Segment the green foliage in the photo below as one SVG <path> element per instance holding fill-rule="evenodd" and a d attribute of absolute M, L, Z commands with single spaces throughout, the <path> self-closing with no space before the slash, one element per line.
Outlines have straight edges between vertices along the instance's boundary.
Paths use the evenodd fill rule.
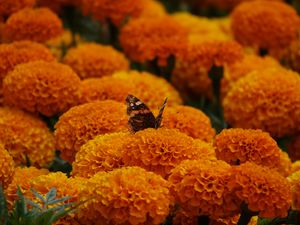
<path fill-rule="evenodd" d="M 81 203 L 78 204 L 66 202 L 72 197 L 66 196 L 68 197 L 57 198 L 56 194 L 57 192 L 55 188 L 50 189 L 46 196 L 44 197 L 31 188 L 31 191 L 35 197 L 40 203 L 35 202 L 28 199 L 24 197 L 19 187 L 17 192 L 19 199 L 15 201 L 14 206 L 11 212 L 8 212 L 7 204 L 3 190 L 0 185 L 0 219 L 1 225 L 50 225 L 52 224 L 61 218 L 73 212 Z"/>

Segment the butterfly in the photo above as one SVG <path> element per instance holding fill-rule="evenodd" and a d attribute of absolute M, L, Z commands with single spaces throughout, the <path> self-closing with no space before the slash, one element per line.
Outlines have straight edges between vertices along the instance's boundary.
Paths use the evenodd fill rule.
<path fill-rule="evenodd" d="M 155 117 L 148 107 L 140 100 L 136 97 L 132 95 L 128 95 L 126 98 L 127 111 L 127 115 L 129 116 L 128 126 L 129 125 L 131 131 L 135 132 L 148 128 L 154 128 L 156 129 L 160 127 L 162 120 L 162 115 L 165 107 L 167 103 L 167 98 L 166 98 L 161 107 L 157 116 L 158 117 Z"/>

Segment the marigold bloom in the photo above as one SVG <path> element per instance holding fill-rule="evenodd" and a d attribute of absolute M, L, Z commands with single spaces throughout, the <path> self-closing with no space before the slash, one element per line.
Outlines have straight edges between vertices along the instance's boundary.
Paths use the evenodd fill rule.
<path fill-rule="evenodd" d="M 63 60 L 64 63 L 68 65 L 83 79 L 87 78 L 108 76 L 113 74 L 114 72 L 119 71 L 125 70 L 125 71 L 129 69 L 129 62 L 121 52 L 119 52 L 110 46 L 106 46 L 94 43 L 87 43 L 85 44 L 81 44 L 76 47 L 69 50 L 68 51 Z"/>
<path fill-rule="evenodd" d="M 250 211 L 259 213 L 259 216 L 267 218 L 282 217 L 286 217 L 291 204 L 291 198 L 290 185 L 286 179 L 286 178 L 281 175 L 274 170 L 249 162 L 243 164 L 238 166 L 232 167 L 232 176 L 228 184 L 228 186 L 233 192 L 236 196 L 239 199 L 247 205 Z"/>
<path fill-rule="evenodd" d="M 164 16 L 166 17 L 152 18 L 141 18 L 132 20 L 123 27 L 121 31 L 120 38 L 120 42 L 123 49 L 126 54 L 131 60 L 143 63 L 147 61 L 158 60 L 158 65 L 163 66 L 167 64 L 167 59 L 171 56 L 177 56 L 186 47 L 187 41 L 187 32 L 185 28 L 180 25 L 177 21 L 170 17 Z"/>
<path fill-rule="evenodd" d="M 15 164 L 12 157 L 4 147 L 1 143 L 0 145 L 0 166 L 1 164 L 0 173 L 0 186 L 1 186 L 5 189 L 10 183 L 13 177 L 15 169 Z"/>
<path fill-rule="evenodd" d="M 171 190 L 174 195 L 177 202 L 184 211 L 190 216 L 198 216 L 205 215 L 212 218 L 216 218 L 233 215 L 237 212 L 239 205 L 234 202 L 233 196 L 227 186 L 227 183 L 230 178 L 231 172 L 231 166 L 225 162 L 220 160 L 205 160 L 186 160 L 181 163 L 172 170 L 169 179 L 168 179 L 171 184 Z"/>
<path fill-rule="evenodd" d="M 140 15 L 143 10 L 144 6 L 144 1 L 138 0 L 120 0 L 116 1 L 104 0 L 81 0 L 81 7 L 84 13 L 87 14 L 92 14 L 93 17 L 98 20 L 102 22 L 104 22 L 108 20 L 112 22 L 114 24 L 118 26 L 122 24 L 127 17 L 136 17 Z"/>
<path fill-rule="evenodd" d="M 28 7 L 32 7 L 35 5 L 36 1 L 37 0 L 20 0 L 16 1 L 6 0 L 1 0 L 0 9 L 0 16 L 4 16 L 5 17 L 11 15 L 11 14 L 16 12 L 24 8 Z"/>
<path fill-rule="evenodd" d="M 131 72 L 120 72 L 113 75 L 114 78 L 119 79 L 126 83 L 133 85 L 134 89 L 130 94 L 132 94 L 136 96 L 140 99 L 147 104 L 147 106 L 153 109 L 158 109 L 161 105 L 166 97 L 168 97 L 167 105 L 170 106 L 181 104 L 183 103 L 179 93 L 173 86 L 164 79 L 156 76 L 152 74 L 145 72 L 129 71 Z"/>
<path fill-rule="evenodd" d="M 30 181 L 36 177 L 43 175 L 45 175 L 49 173 L 49 171 L 45 169 L 38 169 L 34 167 L 16 167 L 15 172 L 11 183 L 10 183 L 5 191 L 5 193 L 9 208 L 12 208 L 13 205 L 15 200 L 18 199 L 17 191 L 18 189 L 18 185 L 22 192 L 23 192 L 30 189 Z"/>
<path fill-rule="evenodd" d="M 47 8 L 34 8 L 36 9 L 25 8 L 11 15 L 6 22 L 3 29 L 3 36 L 4 40 L 8 41 L 29 40 L 40 42 L 44 42 L 59 35 L 63 31 L 62 24 L 61 20 L 59 19 L 57 15 Z"/>
<path fill-rule="evenodd" d="M 120 167 L 123 165 L 122 158 L 122 149 L 123 139 L 127 133 L 117 132 L 119 133 L 114 133 L 96 136 L 94 139 L 88 141 L 83 145 L 82 145 L 80 149 L 77 153 L 74 161 L 72 165 L 73 169 L 72 171 L 72 175 L 75 176 L 90 178 L 98 172 L 103 171 L 107 172 Z"/>
<path fill-rule="evenodd" d="M 300 78 L 298 74 L 291 71 L 278 68 L 274 68 L 262 71 L 255 71 L 242 78 L 237 81 L 225 97 L 223 101 L 224 114 L 227 122 L 233 127 L 261 129 L 270 133 L 272 137 L 282 137 L 286 135 L 290 135 L 298 131 L 300 127 Z"/>
<path fill-rule="evenodd" d="M 76 152 L 78 152 L 81 146 L 98 135 L 103 134 L 116 132 L 124 130 L 127 130 L 127 120 L 126 109 L 125 104 L 110 100 L 104 101 L 96 101 L 73 107 L 68 111 L 61 116 L 55 126 L 56 130 L 55 131 L 56 145 L 57 149 L 61 150 L 63 158 L 72 162 L 74 161 Z"/>
<path fill-rule="evenodd" d="M 79 207 L 79 216 L 85 224 L 91 224 L 102 219 L 108 223 L 115 224 L 161 224 L 167 216 L 173 203 L 173 199 L 170 194 L 168 182 L 158 175 L 138 167 L 124 167 L 107 173 L 102 172 L 98 173 L 89 180 L 81 194 L 81 200 L 85 200 L 91 198 L 93 196 L 92 200 Z"/>
<path fill-rule="evenodd" d="M 1 142 L 11 155 L 15 161 L 16 165 L 26 165 L 26 155 L 30 161 L 32 165 L 41 167 L 46 166 L 53 160 L 54 156 L 54 139 L 53 135 L 49 130 L 46 124 L 42 120 L 37 117 L 14 108 L 0 107 L 0 138 Z"/>
<path fill-rule="evenodd" d="M 272 58 L 267 56 L 266 57 L 262 57 L 252 54 L 246 54 L 242 60 L 235 62 L 237 63 L 230 64 L 225 66 L 224 75 L 221 81 L 221 92 L 223 96 L 224 97 L 232 87 L 237 80 L 245 76 L 249 73 L 255 71 L 262 71 L 269 68 L 280 67 L 280 66 L 279 62 Z"/>
<path fill-rule="evenodd" d="M 181 132 L 186 134 L 192 137 L 208 142 L 212 142 L 213 138 L 215 135 L 215 131 L 211 124 L 209 117 L 205 115 L 202 111 L 192 107 L 187 106 L 183 106 L 177 105 L 179 106 L 167 107 L 165 110 L 163 115 L 162 126 L 168 128 L 176 128 Z"/>
<path fill-rule="evenodd" d="M 153 129 L 149 128 L 138 132 L 132 135 L 129 135 L 124 138 L 123 147 L 123 161 L 126 166 L 138 166 L 166 177 L 170 174 L 171 169 L 172 169 L 184 160 L 188 159 L 215 158 L 215 153 L 213 147 L 209 144 L 200 140 L 192 138 L 183 133 L 182 133 L 175 129 L 167 129 L 163 128 L 157 129 Z"/>
<path fill-rule="evenodd" d="M 232 18 L 232 28 L 235 38 L 244 45 L 259 47 L 263 49 L 280 48 L 284 48 L 297 38 L 297 34 L 300 20 L 295 9 L 287 4 L 279 1 L 251 1 L 249 2 L 245 2 L 236 7 L 233 11 L 231 16 Z"/>
<path fill-rule="evenodd" d="M 296 160 L 298 161 L 293 162 L 291 168 L 291 174 L 296 172 L 299 171 L 300 171 L 300 160 Z"/>
<path fill-rule="evenodd" d="M 243 51 L 240 45 L 233 41 L 202 41 L 200 42 L 190 43 L 183 53 L 178 56 L 175 67 L 173 71 L 172 78 L 172 83 L 180 90 L 184 92 L 192 93 L 198 96 L 203 95 L 203 94 L 209 96 L 211 91 L 211 80 L 208 75 L 208 71 L 214 66 L 223 66 L 227 64 L 231 64 L 237 61 L 242 59 L 243 55 Z"/>
<path fill-rule="evenodd" d="M 300 134 L 296 134 L 292 139 L 291 142 L 289 142 L 287 146 L 288 146 L 288 153 L 292 161 L 300 160 Z"/>
<path fill-rule="evenodd" d="M 251 162 L 272 168 L 278 166 L 280 159 L 281 151 L 276 142 L 269 134 L 260 130 L 247 129 L 235 128 L 230 129 L 225 129 L 221 131 L 221 133 L 216 136 L 214 144 L 217 158 L 223 160 L 232 165 L 238 165 L 247 162 Z"/>
<path fill-rule="evenodd" d="M 15 106 L 31 112 L 38 112 L 47 116 L 52 116 L 58 114 L 67 110 L 78 103 L 78 94 L 77 92 L 80 85 L 80 80 L 79 78 L 70 67 L 56 62 L 35 61 L 24 64 L 17 65 L 12 72 L 6 76 L 3 82 L 3 94 L 5 103 L 11 106 Z"/>
<path fill-rule="evenodd" d="M 295 210 L 299 211 L 300 209 L 300 171 L 298 171 L 292 174 L 287 178 L 290 184 L 291 184 L 292 198 L 292 209 Z"/>
<path fill-rule="evenodd" d="M 280 160 L 278 165 L 277 166 L 277 170 L 282 176 L 286 177 L 290 175 L 292 170 L 292 164 L 291 159 L 290 159 L 288 154 L 286 152 L 282 151 L 280 151 Z"/>

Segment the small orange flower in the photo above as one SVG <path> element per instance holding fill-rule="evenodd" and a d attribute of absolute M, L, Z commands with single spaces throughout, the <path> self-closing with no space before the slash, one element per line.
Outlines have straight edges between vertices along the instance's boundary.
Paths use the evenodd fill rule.
<path fill-rule="evenodd" d="M 68 51 L 63 60 L 64 63 L 68 65 L 83 79 L 87 78 L 108 76 L 112 75 L 114 72 L 123 70 L 127 71 L 129 68 L 129 62 L 122 53 L 114 49 L 110 46 L 106 46 L 94 43 L 88 43 L 84 44 L 81 44 L 76 47 L 69 50 Z"/>
<path fill-rule="evenodd" d="M 128 133 L 123 133 L 117 132 L 119 133 L 114 133 L 96 136 L 94 139 L 88 141 L 83 145 L 82 145 L 80 149 L 77 153 L 74 161 L 72 165 L 73 169 L 72 171 L 72 175 L 75 176 L 90 178 L 98 172 L 103 171 L 107 172 L 120 167 L 123 165 L 122 158 L 122 146 L 124 137 Z"/>
<path fill-rule="evenodd" d="M 269 134 L 260 130 L 234 128 L 231 129 L 224 129 L 221 133 L 216 136 L 214 144 L 217 158 L 223 160 L 232 165 L 238 165 L 247 162 L 251 162 L 272 168 L 279 166 L 281 151 L 276 142 Z"/>
<path fill-rule="evenodd" d="M 144 18 L 136 19 L 132 20 L 123 27 L 121 31 L 120 38 L 120 42 L 123 49 L 126 54 L 132 60 L 143 63 L 147 61 L 158 60 L 158 65 L 163 66 L 167 64 L 167 59 L 171 56 L 177 56 L 179 52 L 183 51 L 186 46 L 187 42 L 187 32 L 185 28 L 180 25 L 177 21 L 170 17 L 166 16 L 165 17 L 151 18 Z"/>
<path fill-rule="evenodd" d="M 14 203 L 14 202 L 18 197 L 17 193 L 18 187 L 20 188 L 22 192 L 23 192 L 30 189 L 30 181 L 36 177 L 43 175 L 45 175 L 49 173 L 49 171 L 45 169 L 38 169 L 34 167 L 16 167 L 14 175 L 12 181 L 8 186 L 8 187 L 5 191 L 5 193 L 9 209 L 10 207 L 11 209 Z"/>
<path fill-rule="evenodd" d="M 75 158 L 75 154 L 79 151 L 80 147 L 88 141 L 92 139 L 96 136 L 102 134 L 111 133 L 120 131 L 127 130 L 127 123 L 128 119 L 126 113 L 126 109 L 125 104 L 110 100 L 104 101 L 96 101 L 73 107 L 68 111 L 61 116 L 55 126 L 55 131 L 56 145 L 57 149 L 61 150 L 63 158 L 72 162 L 73 162 Z"/>
<path fill-rule="evenodd" d="M 3 82 L 3 94 L 5 103 L 11 106 L 15 106 L 31 112 L 37 113 L 37 112 L 47 116 L 52 116 L 66 111 L 71 107 L 78 103 L 78 94 L 77 92 L 80 85 L 80 78 L 75 74 L 71 68 L 65 65 L 54 62 L 36 61 L 23 64 L 17 65 L 12 72 L 6 76 Z"/>
<path fill-rule="evenodd" d="M 271 68 L 263 71 L 255 71 L 240 79 L 235 83 L 224 99 L 223 102 L 224 113 L 226 121 L 233 127 L 260 129 L 269 132 L 272 137 L 282 137 L 286 135 L 290 135 L 296 133 L 300 128 L 300 78 L 298 74 L 291 71 L 278 68 Z"/>
<path fill-rule="evenodd" d="M 280 67 L 280 66 L 279 62 L 270 57 L 266 56 L 267 57 L 260 57 L 256 55 L 252 54 L 246 54 L 242 60 L 235 62 L 237 63 L 227 65 L 225 66 L 224 75 L 221 82 L 221 90 L 223 97 L 225 96 L 232 87 L 237 80 L 245 76 L 249 73 L 255 71 L 262 71 L 269 68 Z"/>
<path fill-rule="evenodd" d="M 62 24 L 61 20 L 59 19 L 57 15 L 47 8 L 34 8 L 36 9 L 25 8 L 11 15 L 6 22 L 4 26 L 3 35 L 4 40 L 8 41 L 29 40 L 40 42 L 44 42 L 59 35 L 63 31 Z"/>
<path fill-rule="evenodd" d="M 292 204 L 292 209 L 295 210 L 299 211 L 300 209 L 300 171 L 298 171 L 292 174 L 287 178 L 290 184 L 291 184 L 292 198 L 293 199 Z"/>
<path fill-rule="evenodd" d="M 0 6 L 0 16 L 4 16 L 5 17 L 11 15 L 11 14 L 16 12 L 24 8 L 28 7 L 32 7 L 35 5 L 36 1 L 37 0 L 20 0 L 16 1 L 6 0 L 2 0 Z"/>
<path fill-rule="evenodd" d="M 100 172 L 88 180 L 87 184 L 81 194 L 81 200 L 85 200 L 93 197 L 91 201 L 86 202 L 86 204 L 80 206 L 79 211 L 79 217 L 83 222 L 85 224 L 91 224 L 95 223 L 100 224 L 102 219 L 103 224 L 154 224 L 160 224 L 165 220 L 169 213 L 171 207 L 173 203 L 173 199 L 170 194 L 168 182 L 158 175 L 138 167 L 124 167 L 112 171 L 108 173 Z"/>
<path fill-rule="evenodd" d="M 144 7 L 144 1 L 138 0 L 120 0 L 116 1 L 104 0 L 81 0 L 81 5 L 82 9 L 85 14 L 92 14 L 93 17 L 98 20 L 102 22 L 109 20 L 116 25 L 119 26 L 124 22 L 127 17 L 136 17 L 140 15 Z"/>
<path fill-rule="evenodd" d="M 257 47 L 264 49 L 281 48 L 287 47 L 292 41 L 296 39 L 300 20 L 295 9 L 291 6 L 285 3 L 277 1 L 249 1 L 241 4 L 234 9 L 231 16 L 232 18 L 232 29 L 235 37 L 241 44 Z"/>
<path fill-rule="evenodd" d="M 291 204 L 291 198 L 290 185 L 286 179 L 281 175 L 274 170 L 248 162 L 243 164 L 238 166 L 232 167 L 232 176 L 228 184 L 228 186 L 233 192 L 236 196 L 239 199 L 247 205 L 249 210 L 253 212 L 259 213 L 259 216 L 267 218 L 282 217 L 286 217 Z"/>
<path fill-rule="evenodd" d="M 211 218 L 216 218 L 233 215 L 238 212 L 239 205 L 235 201 L 234 197 L 228 188 L 227 184 L 231 176 L 231 166 L 225 162 L 220 160 L 205 160 L 186 160 L 181 163 L 172 170 L 169 179 L 168 179 L 171 184 L 171 190 L 174 195 L 177 202 L 187 215 L 192 216 L 199 216 L 203 215 L 208 216 Z"/>
<path fill-rule="evenodd" d="M 168 128 L 173 128 L 177 129 L 181 132 L 186 134 L 192 137 L 208 142 L 212 142 L 213 138 L 215 135 L 215 131 L 212 127 L 211 122 L 208 116 L 207 116 L 201 111 L 195 108 L 187 106 L 183 106 L 177 105 L 179 106 L 167 107 L 163 115 L 162 126 Z"/>
<path fill-rule="evenodd" d="M 1 142 L 11 155 L 15 161 L 16 165 L 26 165 L 26 156 L 29 159 L 31 164 L 35 166 L 41 167 L 46 166 L 53 160 L 55 147 L 54 144 L 54 139 L 53 135 L 49 130 L 46 124 L 39 118 L 14 108 L 0 107 L 0 138 Z"/>
<path fill-rule="evenodd" d="M 0 166 L 1 164 L 0 173 L 0 186 L 5 189 L 10 183 L 13 178 L 15 170 L 15 164 L 12 157 L 4 147 L 1 143 L 0 146 Z"/>
<path fill-rule="evenodd" d="M 175 129 L 165 129 L 167 128 L 153 129 L 149 128 L 138 132 L 132 135 L 129 135 L 124 138 L 123 147 L 123 161 L 126 166 L 138 166 L 166 177 L 169 175 L 171 170 L 185 159 L 215 158 L 215 153 L 213 147 L 209 144 L 200 140 L 192 138 L 183 133 L 182 133 Z"/>

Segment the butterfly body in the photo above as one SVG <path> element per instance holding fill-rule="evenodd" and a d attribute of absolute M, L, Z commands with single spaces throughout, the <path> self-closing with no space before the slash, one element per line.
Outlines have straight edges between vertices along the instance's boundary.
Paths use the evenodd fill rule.
<path fill-rule="evenodd" d="M 162 120 L 162 114 L 164 109 L 167 102 L 167 98 L 164 102 L 161 108 L 157 117 L 155 117 L 151 111 L 146 104 L 145 104 L 140 100 L 134 96 L 129 94 L 126 98 L 127 110 L 127 114 L 130 118 L 129 119 L 128 124 L 131 130 L 134 132 L 148 128 L 155 128 L 155 129 L 159 128 Z"/>

